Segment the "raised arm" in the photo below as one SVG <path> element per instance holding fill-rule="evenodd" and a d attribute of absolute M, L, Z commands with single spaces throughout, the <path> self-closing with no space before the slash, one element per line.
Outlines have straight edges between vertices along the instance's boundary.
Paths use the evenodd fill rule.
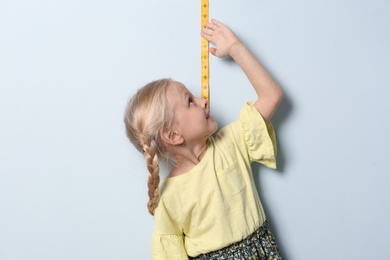
<path fill-rule="evenodd" d="M 213 43 L 217 48 L 210 48 L 210 51 L 213 55 L 221 58 L 230 55 L 244 72 L 254 88 L 258 97 L 255 106 L 266 122 L 269 121 L 276 110 L 283 97 L 283 92 L 277 83 L 262 65 L 252 54 L 246 47 L 228 27 L 220 22 L 214 19 L 209 22 L 205 23 L 206 28 L 202 28 L 201 33 L 202 37 Z"/>

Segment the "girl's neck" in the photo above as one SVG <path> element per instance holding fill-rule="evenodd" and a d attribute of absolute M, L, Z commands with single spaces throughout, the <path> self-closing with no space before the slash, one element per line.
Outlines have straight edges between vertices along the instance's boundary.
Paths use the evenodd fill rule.
<path fill-rule="evenodd" d="M 193 168 L 201 161 L 205 154 L 208 146 L 208 142 L 206 142 L 198 151 L 194 152 L 190 152 L 190 151 L 183 153 L 178 154 L 176 157 L 175 163 L 170 172 L 168 176 L 169 177 L 173 177 L 178 176 L 185 173 L 189 171 Z"/>

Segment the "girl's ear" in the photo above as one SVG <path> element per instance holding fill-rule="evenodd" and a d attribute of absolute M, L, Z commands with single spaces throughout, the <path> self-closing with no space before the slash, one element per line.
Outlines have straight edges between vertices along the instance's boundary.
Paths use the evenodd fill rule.
<path fill-rule="evenodd" d="M 184 140 L 182 136 L 178 133 L 168 128 L 164 130 L 162 134 L 162 139 L 163 139 L 165 143 L 172 145 L 180 145 L 184 143 Z"/>

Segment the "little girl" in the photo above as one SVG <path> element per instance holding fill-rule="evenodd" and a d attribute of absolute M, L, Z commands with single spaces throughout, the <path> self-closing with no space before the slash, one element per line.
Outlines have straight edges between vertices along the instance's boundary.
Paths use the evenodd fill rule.
<path fill-rule="evenodd" d="M 206 100 L 194 97 L 182 83 L 167 79 L 163 79 L 152 82 L 137 91 L 128 104 L 125 117 L 127 135 L 136 148 L 144 155 L 149 173 L 148 178 L 149 197 L 148 210 L 155 219 L 155 227 L 152 240 L 151 256 L 156 259 L 281 259 L 277 245 L 268 225 L 255 185 L 250 164 L 254 161 L 259 162 L 271 168 L 275 168 L 276 142 L 273 128 L 270 119 L 281 101 L 283 94 L 277 83 L 229 28 L 220 22 L 214 20 L 206 23 L 201 32 L 202 37 L 215 44 L 215 48 L 210 48 L 210 52 L 217 57 L 231 56 L 244 72 L 257 93 L 257 101 L 244 104 L 240 112 L 240 119 L 221 129 L 213 138 L 218 126 L 214 119 L 210 114 Z M 162 160 L 171 164 L 168 177 L 160 184 L 159 164 Z"/>

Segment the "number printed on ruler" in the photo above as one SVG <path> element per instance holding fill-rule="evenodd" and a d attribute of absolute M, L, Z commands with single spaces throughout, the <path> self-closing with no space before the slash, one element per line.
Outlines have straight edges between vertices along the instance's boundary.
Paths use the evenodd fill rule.
<path fill-rule="evenodd" d="M 210 107 L 209 92 L 209 42 L 201 36 L 201 97 L 207 100 L 208 104 Z M 209 17 L 209 1 L 207 0 L 201 0 L 201 27 L 205 27 L 204 23 L 208 21 Z"/>

